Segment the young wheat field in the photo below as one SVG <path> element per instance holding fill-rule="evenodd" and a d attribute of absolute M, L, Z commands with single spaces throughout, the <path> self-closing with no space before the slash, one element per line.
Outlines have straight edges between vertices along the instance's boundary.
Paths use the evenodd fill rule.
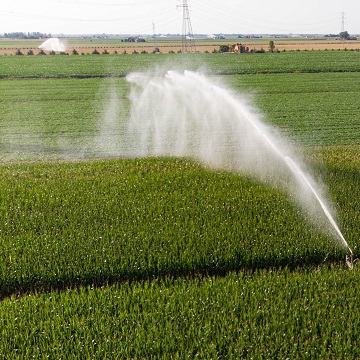
<path fill-rule="evenodd" d="M 346 249 L 319 211 L 313 212 L 300 204 L 305 194 L 295 195 L 284 182 L 271 179 L 279 172 L 276 165 L 265 179 L 261 175 L 272 163 L 240 168 L 212 166 L 212 156 L 204 161 L 185 146 L 178 153 L 180 127 L 168 127 L 165 138 L 173 136 L 173 143 L 151 149 L 164 126 L 177 126 L 178 119 L 196 118 L 207 125 L 205 136 L 197 122 L 187 136 L 204 139 L 200 148 L 216 144 L 210 116 L 222 135 L 222 122 L 232 120 L 231 106 L 249 103 L 259 121 L 238 133 L 234 124 L 227 135 L 231 141 L 219 143 L 225 152 L 238 141 L 230 134 L 240 134 L 239 142 L 246 142 L 253 128 L 265 130 L 253 138 L 277 139 L 284 138 L 321 189 L 328 207 L 354 256 L 358 255 L 360 212 L 360 53 L 353 51 L 289 51 L 278 53 L 250 54 L 132 54 L 48 56 L 0 56 L 0 335 L 0 359 L 44 358 L 219 359 L 265 358 L 318 359 L 360 358 L 359 308 L 360 304 L 357 288 L 360 278 L 358 264 L 351 270 L 345 266 Z M 172 76 L 182 83 L 184 70 L 196 74 L 197 83 L 209 84 L 209 98 L 200 102 L 194 85 L 176 93 L 171 86 Z M 153 90 L 134 95 L 134 81 L 155 84 Z M 259 145 L 246 155 L 238 155 L 241 163 L 260 151 Z M 230 101 L 224 106 L 213 96 L 215 92 Z M 155 97 L 157 87 L 165 87 L 161 97 Z M 136 142 L 132 136 L 134 129 L 141 129 Z M 156 82 L 165 72 L 168 83 Z M 149 68 L 154 75 L 146 82 Z M 186 107 L 190 100 L 193 104 L 190 113 Z M 221 150 L 213 145 L 214 156 Z M 136 124 L 129 129 L 129 118 Z M 141 139 L 147 139 L 140 151 Z"/>

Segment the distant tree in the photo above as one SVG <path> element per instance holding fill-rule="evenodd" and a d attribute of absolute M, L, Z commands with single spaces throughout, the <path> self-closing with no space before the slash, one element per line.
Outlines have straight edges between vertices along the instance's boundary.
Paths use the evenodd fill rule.
<path fill-rule="evenodd" d="M 76 49 L 73 49 L 72 51 L 72 55 L 78 55 L 78 53 Z"/>
<path fill-rule="evenodd" d="M 275 49 L 275 44 L 273 40 L 270 40 L 269 43 L 269 51 L 273 53 Z"/>
<path fill-rule="evenodd" d="M 92 54 L 100 54 L 98 50 L 95 48 L 92 52 Z"/>
<path fill-rule="evenodd" d="M 348 32 L 346 31 L 342 31 L 344 32 L 340 32 L 339 35 L 340 39 L 343 40 L 347 40 L 350 36 Z"/>
<path fill-rule="evenodd" d="M 17 49 L 16 54 L 17 55 L 23 55 L 23 54 L 20 49 Z"/>
<path fill-rule="evenodd" d="M 34 55 L 33 50 L 30 49 L 27 54 L 28 55 Z"/>
<path fill-rule="evenodd" d="M 222 53 L 229 52 L 230 48 L 229 45 L 220 45 L 220 52 Z"/>

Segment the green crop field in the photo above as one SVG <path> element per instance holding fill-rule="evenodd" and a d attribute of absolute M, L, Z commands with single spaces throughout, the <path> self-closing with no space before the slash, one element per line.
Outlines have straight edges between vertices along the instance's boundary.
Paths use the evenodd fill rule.
<path fill-rule="evenodd" d="M 357 285 L 360 279 L 357 263 L 352 271 L 344 270 L 345 251 L 330 235 L 323 233 L 281 188 L 274 188 L 247 175 L 210 169 L 188 158 L 127 158 L 117 147 L 124 124 L 113 119 L 127 119 L 130 109 L 128 73 L 161 66 L 171 69 L 199 69 L 248 99 L 262 112 L 265 122 L 276 126 L 303 155 L 316 177 L 327 187 L 344 237 L 357 256 L 360 215 L 360 53 L 347 51 L 296 51 L 272 54 L 232 55 L 210 54 L 43 56 L 0 56 L 0 336 L 0 359 L 49 358 L 119 358 L 286 359 L 358 359 L 360 352 Z"/>

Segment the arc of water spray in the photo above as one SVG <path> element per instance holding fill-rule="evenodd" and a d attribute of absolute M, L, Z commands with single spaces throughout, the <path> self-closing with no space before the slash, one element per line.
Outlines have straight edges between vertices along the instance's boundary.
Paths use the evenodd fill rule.
<path fill-rule="evenodd" d="M 264 133 L 255 122 L 248 119 L 251 124 L 273 150 L 277 155 L 280 158 L 284 160 L 286 164 L 295 176 L 300 175 L 302 179 L 313 194 L 320 205 L 324 213 L 333 227 L 347 252 L 346 261 L 348 265 L 352 268 L 353 258 L 353 253 L 341 232 L 337 224 L 326 206 L 317 192 L 303 172 L 293 160 L 289 156 L 285 156 L 276 146 Z"/>
<path fill-rule="evenodd" d="M 250 158 L 255 164 L 248 167 L 249 163 L 239 164 L 236 160 L 234 164 L 237 170 L 248 169 L 256 175 L 263 175 L 264 168 L 256 168 L 256 162 L 260 159 L 247 149 L 247 144 L 252 141 L 253 149 L 265 156 L 276 158 L 289 170 L 298 182 L 303 184 L 316 200 L 338 237 L 341 244 L 347 253 L 346 258 L 348 265 L 351 269 L 353 262 L 353 253 L 346 241 L 322 198 L 310 179 L 300 168 L 291 157 L 286 144 L 281 137 L 273 139 L 268 127 L 261 122 L 254 114 L 251 107 L 226 89 L 211 82 L 204 76 L 198 73 L 185 70 L 183 74 L 173 71 L 167 71 L 164 76 L 159 78 L 156 74 L 141 76 L 137 74 L 130 74 L 126 79 L 139 86 L 142 91 L 132 93 L 132 99 L 134 106 L 134 112 L 130 122 L 131 133 L 139 137 L 139 143 L 143 144 L 144 140 L 150 143 L 145 143 L 144 154 L 189 155 L 216 166 L 232 167 L 226 156 L 221 156 L 213 163 L 210 158 L 215 155 L 212 148 L 207 147 L 203 153 L 204 136 L 208 142 L 209 129 L 216 135 L 212 140 L 216 148 L 223 147 L 228 143 L 227 133 L 223 136 L 221 130 L 230 130 L 231 136 L 239 134 L 240 138 L 231 137 L 235 144 L 232 155 L 241 154 Z M 188 142 L 186 130 L 190 121 L 195 121 L 196 141 L 193 145 Z M 173 134 L 178 132 L 185 138 L 184 148 L 178 151 L 176 140 L 167 145 L 166 140 L 173 139 Z M 203 107 L 207 112 L 205 126 L 201 120 L 201 111 Z M 271 175 L 272 168 L 263 162 L 262 164 Z M 250 126 L 254 130 L 248 133 L 246 126 Z M 151 114 L 144 120 L 143 113 Z M 219 128 L 228 125 L 229 129 Z M 190 86 L 192 90 L 191 95 L 188 91 Z M 191 145 L 191 149 L 186 148 L 187 144 Z M 240 126 L 245 123 L 245 129 Z M 225 110 L 224 118 L 221 117 Z M 139 149 L 135 148 L 135 154 Z M 154 129 L 152 134 L 149 130 Z"/>
<path fill-rule="evenodd" d="M 316 198 L 325 214 L 339 237 L 343 245 L 347 251 L 348 255 L 353 255 L 353 253 L 351 249 L 347 243 L 331 214 L 328 210 L 324 203 L 319 196 L 316 191 L 302 171 L 290 157 L 286 156 L 285 159 L 286 162 L 291 171 L 296 175 L 300 175 L 302 179 L 306 184 L 312 192 Z"/>
<path fill-rule="evenodd" d="M 254 122 L 251 122 L 255 128 L 262 136 L 280 158 L 285 159 L 286 164 L 295 176 L 300 175 L 302 179 L 313 194 L 320 205 L 324 213 L 328 219 L 330 223 L 336 232 L 339 238 L 347 253 L 345 258 L 345 262 L 347 266 L 352 270 L 354 262 L 354 257 L 353 252 L 346 241 L 333 217 L 317 192 L 303 172 L 297 165 L 289 156 L 285 156 L 285 158 L 281 152 L 259 128 Z"/>

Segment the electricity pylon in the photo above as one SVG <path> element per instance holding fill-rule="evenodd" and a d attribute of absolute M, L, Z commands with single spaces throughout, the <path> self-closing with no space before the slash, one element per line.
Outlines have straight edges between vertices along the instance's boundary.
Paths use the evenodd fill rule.
<path fill-rule="evenodd" d="M 155 53 L 160 52 L 160 51 L 157 41 L 155 30 L 155 24 L 153 21 L 153 38 L 154 48 L 153 52 Z"/>
<path fill-rule="evenodd" d="M 183 18 L 182 39 L 182 52 L 196 52 L 196 50 L 194 38 L 191 23 L 189 11 L 188 4 L 187 0 L 183 0 L 183 4 L 178 6 L 183 8 Z"/>

